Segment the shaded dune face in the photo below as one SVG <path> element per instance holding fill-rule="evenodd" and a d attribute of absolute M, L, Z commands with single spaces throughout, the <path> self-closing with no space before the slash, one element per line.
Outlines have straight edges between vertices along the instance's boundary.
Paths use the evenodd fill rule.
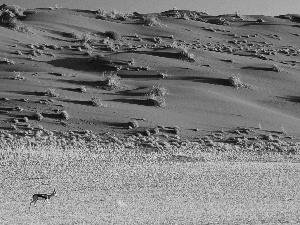
<path fill-rule="evenodd" d="M 51 129 L 88 129 L 97 131 L 129 132 L 126 126 L 112 126 L 108 124 L 126 124 L 132 119 L 142 119 L 141 126 L 145 128 L 154 128 L 158 126 L 178 126 L 182 128 L 182 135 L 193 136 L 192 129 L 211 130 L 229 129 L 239 127 L 256 127 L 261 124 L 268 130 L 278 131 L 284 128 L 293 133 L 299 131 L 298 104 L 297 98 L 300 94 L 297 87 L 299 63 L 297 59 L 299 52 L 298 40 L 300 33 L 295 29 L 298 25 L 296 15 L 292 17 L 279 17 L 231 15 L 212 16 L 202 12 L 171 10 L 157 14 L 142 15 L 137 13 L 129 15 L 99 11 L 79 10 L 63 8 L 25 10 L 4 6 L 12 12 L 22 12 L 25 16 L 17 16 L 18 21 L 9 28 L 5 23 L 0 27 L 1 51 L 0 74 L 2 82 L 0 84 L 1 95 L 9 101 L 0 100 L 3 107 L 22 107 L 24 111 L 15 113 L 5 110 L 0 115 L 2 128 L 15 117 L 30 116 L 35 113 L 41 113 L 46 119 L 39 121 L 32 121 L 32 126 L 42 125 Z M 164 88 L 170 93 L 164 96 L 148 95 L 152 86 Z M 68 125 L 61 126 L 59 113 L 65 109 L 69 115 Z M 45 94 L 50 87 L 57 94 L 49 95 Z"/>

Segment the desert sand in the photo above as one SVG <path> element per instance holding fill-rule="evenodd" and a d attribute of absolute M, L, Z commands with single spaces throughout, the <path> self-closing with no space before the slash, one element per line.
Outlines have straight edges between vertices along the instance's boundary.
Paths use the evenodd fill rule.
<path fill-rule="evenodd" d="M 172 10 L 150 14 L 110 12 L 103 10 L 85 10 L 54 7 L 49 8 L 27 9 L 4 5 L 1 9 L 0 45 L 0 138 L 2 174 L 1 178 L 4 200 L 0 207 L 0 222 L 6 224 L 262 224 L 297 223 L 299 216 L 297 209 L 299 169 L 299 114 L 300 92 L 299 88 L 300 20 L 298 15 L 267 16 L 230 14 L 213 16 L 206 13 L 186 10 Z M 31 196 L 36 192 L 50 193 L 55 186 L 59 196 L 51 199 L 51 204 L 43 207 L 41 203 L 29 211 L 28 206 Z M 249 179 L 250 187 L 244 177 Z"/>

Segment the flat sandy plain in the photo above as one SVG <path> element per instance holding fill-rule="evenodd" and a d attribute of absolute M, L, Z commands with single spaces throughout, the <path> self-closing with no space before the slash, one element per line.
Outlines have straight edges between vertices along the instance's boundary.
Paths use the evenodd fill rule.
<path fill-rule="evenodd" d="M 171 11 L 146 15 L 136 14 L 125 15 L 115 12 L 94 11 L 56 8 L 27 9 L 8 26 L 2 22 L 0 29 L 0 155 L 1 175 L 0 224 L 295 224 L 300 223 L 299 200 L 299 108 L 300 98 L 299 81 L 300 30 L 299 17 L 295 15 L 272 17 L 252 15 L 227 15 L 215 16 L 189 11 Z M 40 201 L 29 210 L 30 199 L 34 193 L 51 193 L 54 187 L 58 195 L 45 205 Z M 12 12 L 23 12 L 12 7 L 5 7 Z"/>

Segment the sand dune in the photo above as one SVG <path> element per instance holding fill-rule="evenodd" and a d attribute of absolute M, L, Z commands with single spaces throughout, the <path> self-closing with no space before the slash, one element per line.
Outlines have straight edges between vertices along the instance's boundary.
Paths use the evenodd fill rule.
<path fill-rule="evenodd" d="M 166 13 L 159 15 L 162 26 L 147 26 L 140 24 L 140 15 L 124 21 L 112 19 L 102 20 L 96 18 L 95 12 L 86 10 L 54 9 L 34 9 L 25 12 L 25 16 L 21 18 L 22 26 L 27 26 L 32 32 L 18 32 L 4 26 L 0 27 L 1 57 L 13 60 L 14 64 L 1 63 L 1 81 L 2 98 L 8 97 L 12 101 L 2 102 L 3 106 L 16 106 L 19 98 L 40 99 L 46 98 L 26 94 L 26 91 L 41 91 L 50 87 L 57 90 L 62 98 L 54 98 L 53 100 L 67 109 L 70 115 L 69 127 L 64 128 L 51 121 L 40 121 L 44 127 L 63 129 L 90 129 L 96 131 L 102 130 L 104 126 L 91 126 L 85 123 L 77 125 L 71 121 L 78 119 L 88 120 L 94 116 L 99 123 L 108 122 L 127 122 L 134 118 L 146 118 L 148 122 L 143 124 L 144 128 L 159 126 L 181 126 L 183 131 L 196 127 L 207 130 L 226 128 L 230 129 L 238 126 L 257 127 L 259 123 L 269 130 L 279 130 L 283 125 L 290 133 L 297 133 L 299 129 L 298 103 L 299 39 L 298 23 L 286 19 L 262 16 L 244 16 L 226 15 L 215 17 L 207 15 L 199 16 L 199 21 L 187 20 L 170 17 L 165 17 Z M 145 93 L 131 94 L 136 89 L 143 90 L 154 85 L 161 85 L 170 90 L 170 95 L 166 96 L 166 105 L 162 108 L 153 107 L 143 103 Z M 92 84 L 102 80 L 102 72 L 116 71 L 118 67 L 122 68 L 116 74 L 122 78 L 122 87 L 111 91 L 104 90 Z M 107 108 L 94 108 L 74 103 L 80 99 L 88 101 L 91 96 L 97 96 L 106 104 Z M 180 47 L 169 47 L 173 43 L 183 46 L 196 57 L 193 61 L 180 59 Z M 228 78 L 237 75 L 249 87 L 237 89 L 228 83 Z M 115 31 L 121 36 L 121 40 L 103 43 L 105 31 Z M 91 40 L 89 54 L 86 49 L 78 51 L 85 33 Z M 11 79 L 14 75 L 13 71 L 18 71 L 27 79 L 19 81 Z M 80 94 L 71 90 L 77 88 L 83 83 L 89 91 Z M 36 103 L 34 110 L 30 109 L 31 103 L 23 107 L 29 111 L 43 112 L 43 108 Z M 1 123 L 6 124 L 13 116 L 1 115 Z M 272 71 L 272 64 L 276 64 L 284 70 L 280 73 Z M 119 49 L 111 51 L 106 46 L 118 43 Z M 90 64 L 90 60 L 98 54 L 103 54 L 102 58 Z M 210 24 L 221 19 L 227 20 L 224 25 Z M 163 79 L 157 75 L 162 72 L 171 75 Z M 55 45 L 59 49 L 50 49 L 41 45 Z M 65 75 L 61 77 L 50 75 L 51 71 Z M 133 66 L 127 66 L 131 58 L 137 63 Z M 141 66 L 149 66 L 149 70 L 136 70 Z M 27 46 L 31 44 L 39 45 L 31 49 Z M 51 106 L 48 110 L 54 110 L 56 106 Z M 260 18 L 264 22 L 255 22 Z M 18 50 L 23 55 L 16 55 Z M 40 53 L 33 52 L 38 48 Z M 32 52 L 36 54 L 29 58 Z"/>

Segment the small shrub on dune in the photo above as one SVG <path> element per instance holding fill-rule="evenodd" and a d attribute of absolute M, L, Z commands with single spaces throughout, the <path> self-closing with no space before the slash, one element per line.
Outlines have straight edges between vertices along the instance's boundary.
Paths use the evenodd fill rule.
<path fill-rule="evenodd" d="M 261 18 L 259 18 L 255 21 L 258 23 L 263 23 L 265 21 Z"/>
<path fill-rule="evenodd" d="M 177 135 L 181 134 L 180 133 L 180 128 L 176 126 L 175 128 L 174 126 L 174 133 Z"/>
<path fill-rule="evenodd" d="M 24 109 L 19 106 L 18 106 L 14 108 L 16 109 L 15 110 L 19 112 L 22 112 Z"/>
<path fill-rule="evenodd" d="M 139 126 L 138 122 L 136 120 L 132 120 L 134 121 L 131 121 L 128 123 L 129 127 L 134 128 L 138 128 Z"/>
<path fill-rule="evenodd" d="M 153 129 L 153 135 L 155 135 L 159 134 L 160 131 L 158 127 L 157 127 Z"/>
<path fill-rule="evenodd" d="M 166 103 L 165 104 L 165 100 L 164 96 L 157 96 L 154 94 L 147 94 L 146 97 L 146 101 L 150 103 L 150 105 L 152 105 L 158 107 L 164 107 Z"/>
<path fill-rule="evenodd" d="M 100 19 L 105 20 L 107 19 L 107 11 L 103 9 L 99 9 L 95 11 L 96 15 L 96 19 Z"/>
<path fill-rule="evenodd" d="M 116 72 L 111 72 L 108 74 L 104 73 L 105 79 L 103 82 L 103 85 L 108 88 L 111 89 L 115 89 L 121 86 L 121 79 L 117 74 Z"/>
<path fill-rule="evenodd" d="M 70 38 L 79 39 L 83 37 L 81 36 L 83 36 L 81 32 L 75 31 L 71 31 L 70 33 L 66 33 L 68 37 L 69 36 Z"/>
<path fill-rule="evenodd" d="M 276 72 L 280 73 L 278 72 L 283 72 L 284 71 L 279 65 L 275 64 L 273 64 L 272 67 L 272 71 Z"/>
<path fill-rule="evenodd" d="M 14 72 L 14 76 L 13 79 L 16 80 L 24 80 L 27 79 L 23 76 L 22 76 L 20 72 Z"/>
<path fill-rule="evenodd" d="M 85 86 L 80 86 L 82 87 L 78 88 L 78 91 L 82 93 L 85 93 L 87 90 Z"/>
<path fill-rule="evenodd" d="M 110 12 L 106 12 L 108 11 L 102 9 L 98 9 L 95 13 L 96 13 L 96 19 L 100 19 L 105 20 L 110 19 L 124 21 L 129 19 L 129 17 L 132 17 L 128 14 L 124 14 L 120 12 L 118 12 L 114 10 Z"/>
<path fill-rule="evenodd" d="M 40 113 L 36 113 L 32 116 L 39 121 L 41 121 L 43 118 L 42 114 Z"/>
<path fill-rule="evenodd" d="M 103 107 L 107 107 L 107 105 L 103 104 L 101 100 L 102 99 L 100 99 L 95 96 L 92 97 L 90 102 L 92 106 L 98 107 L 103 106 Z"/>
<path fill-rule="evenodd" d="M 158 86 L 154 86 L 148 89 L 146 96 L 146 101 L 150 103 L 150 105 L 152 105 L 158 107 L 164 107 L 165 105 L 165 100 L 164 96 L 168 95 L 169 93 L 167 89 L 159 85 Z"/>
<path fill-rule="evenodd" d="M 91 33 L 87 32 L 85 34 L 84 32 L 81 36 L 82 40 L 80 41 L 83 43 L 91 43 L 92 41 Z"/>
<path fill-rule="evenodd" d="M 51 88 L 50 88 L 45 91 L 44 92 L 45 97 L 46 96 L 53 97 L 59 97 L 59 93 L 57 93 L 55 89 Z"/>
<path fill-rule="evenodd" d="M 17 5 L 14 5 L 13 13 L 18 17 L 24 16 L 24 11 L 25 13 L 26 9 Z"/>
<path fill-rule="evenodd" d="M 18 55 L 23 55 L 22 51 L 19 51 L 19 50 L 14 53 Z"/>
<path fill-rule="evenodd" d="M 59 115 L 60 115 L 61 118 L 65 120 L 69 120 L 70 117 L 67 111 L 66 110 L 62 110 Z"/>
<path fill-rule="evenodd" d="M 35 49 L 31 51 L 30 55 L 34 57 L 37 57 L 42 55 L 43 53 L 43 51 L 38 49 Z"/>
<path fill-rule="evenodd" d="M 34 33 L 31 27 L 26 26 L 18 20 L 18 15 L 9 10 L 0 10 L 0 24 L 1 24 L 13 30 L 20 31 L 18 32 L 30 33 Z"/>
<path fill-rule="evenodd" d="M 156 75 L 160 78 L 164 78 L 162 79 L 172 76 L 167 73 L 168 72 L 163 73 L 165 72 L 161 72 Z"/>
<path fill-rule="evenodd" d="M 145 136 L 151 137 L 149 136 L 151 136 L 151 132 L 149 130 L 145 130 L 144 132 Z"/>
<path fill-rule="evenodd" d="M 194 54 L 189 52 L 187 48 L 182 48 L 184 47 L 180 48 L 179 56 L 181 60 L 187 60 L 193 62 L 195 61 L 195 56 Z"/>
<path fill-rule="evenodd" d="M 239 76 L 232 76 L 234 77 L 230 77 L 228 80 L 229 84 L 234 87 L 238 89 L 239 88 L 244 88 L 248 86 L 244 84 L 243 84 Z"/>
<path fill-rule="evenodd" d="M 163 38 L 158 37 L 154 37 L 153 40 L 155 43 L 160 44 L 161 44 L 163 40 L 161 39 Z"/>
<path fill-rule="evenodd" d="M 84 54 L 84 56 L 92 56 L 93 54 L 94 53 L 90 50 L 87 50 Z"/>
<path fill-rule="evenodd" d="M 5 10 L 0 10 L 0 20 L 3 25 L 8 25 L 10 22 L 10 20 L 16 18 L 16 15 L 12 12 L 10 10 L 4 9 Z"/>
<path fill-rule="evenodd" d="M 120 40 L 121 39 L 121 35 L 118 33 L 114 31 L 107 31 L 103 34 L 107 37 L 108 37 L 113 40 Z"/>
<path fill-rule="evenodd" d="M 161 96 L 165 96 L 169 94 L 169 92 L 166 88 L 159 85 L 158 86 L 154 86 L 148 89 L 148 94 L 150 95 Z"/>
<path fill-rule="evenodd" d="M 162 22 L 156 17 L 154 16 L 146 16 L 148 17 L 144 17 L 141 19 L 141 23 L 146 26 L 163 26 Z"/>
<path fill-rule="evenodd" d="M 12 60 L 7 59 L 9 58 L 3 58 L 0 62 L 4 64 L 13 65 L 16 63 Z"/>

